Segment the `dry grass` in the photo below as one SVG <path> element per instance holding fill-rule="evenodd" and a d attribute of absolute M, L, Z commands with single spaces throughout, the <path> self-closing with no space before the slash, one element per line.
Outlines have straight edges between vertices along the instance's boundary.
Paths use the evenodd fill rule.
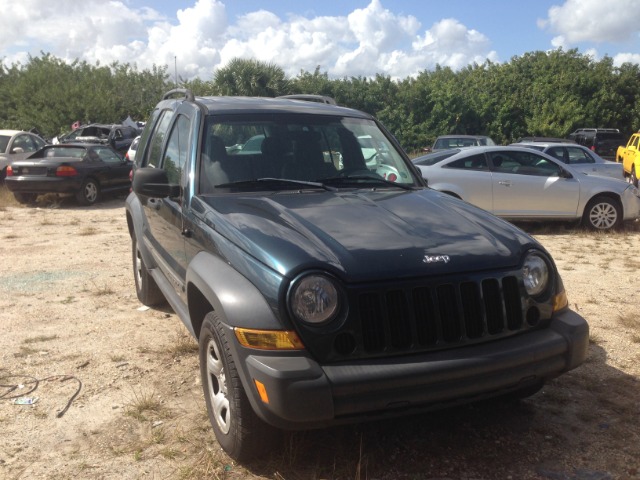
<path fill-rule="evenodd" d="M 6 187 L 3 182 L 0 186 L 0 211 L 6 211 L 6 207 L 15 207 L 20 205 L 15 199 L 13 195 Z"/>

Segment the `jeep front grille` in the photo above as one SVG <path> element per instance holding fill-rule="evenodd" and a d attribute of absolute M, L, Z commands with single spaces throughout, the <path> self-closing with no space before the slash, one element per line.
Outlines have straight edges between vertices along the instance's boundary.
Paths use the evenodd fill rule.
<path fill-rule="evenodd" d="M 519 330 L 523 325 L 523 313 L 517 277 L 508 276 L 501 279 L 487 279 L 477 282 L 471 281 L 430 286 L 419 286 L 381 291 L 359 293 L 357 307 L 363 350 L 368 353 L 413 349 L 420 350 L 447 346 L 495 336 Z"/>

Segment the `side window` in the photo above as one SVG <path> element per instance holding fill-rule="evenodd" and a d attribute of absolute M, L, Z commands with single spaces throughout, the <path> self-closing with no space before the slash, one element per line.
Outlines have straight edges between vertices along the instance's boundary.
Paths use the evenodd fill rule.
<path fill-rule="evenodd" d="M 166 110 L 162 112 L 154 130 L 153 130 L 149 144 L 146 149 L 140 166 L 145 167 L 145 166 L 158 167 L 160 164 L 163 143 L 168 129 L 172 114 L 171 110 Z"/>
<path fill-rule="evenodd" d="M 122 160 L 112 149 L 108 148 L 96 148 L 94 151 L 101 160 L 106 163 L 117 164 L 121 164 Z"/>
<path fill-rule="evenodd" d="M 595 159 L 591 157 L 588 153 L 583 150 L 578 148 L 568 147 L 567 150 L 570 165 L 571 164 L 586 164 L 595 163 Z"/>
<path fill-rule="evenodd" d="M 491 157 L 495 171 L 520 175 L 537 176 L 549 177 L 554 176 L 559 176 L 560 172 L 560 167 L 553 162 L 532 152 L 510 151 L 505 152 L 492 152 Z"/>
<path fill-rule="evenodd" d="M 29 135 L 20 135 L 15 138 L 12 147 L 12 152 L 17 148 L 21 148 L 25 152 L 29 152 L 35 150 L 34 146 Z"/>
<path fill-rule="evenodd" d="M 484 170 L 488 171 L 488 167 L 486 158 L 484 154 L 477 154 L 472 156 L 466 157 L 450 163 L 442 168 L 450 168 L 470 170 Z"/>
<path fill-rule="evenodd" d="M 640 139 L 640 135 L 636 135 L 633 140 L 632 145 L 633 146 L 637 149 L 638 148 L 638 144 Z"/>
<path fill-rule="evenodd" d="M 190 121 L 184 116 L 180 114 L 171 131 L 164 156 L 162 161 L 161 168 L 167 172 L 169 183 L 176 184 L 181 183 L 182 174 L 187 160 L 189 145 L 189 131 Z"/>
<path fill-rule="evenodd" d="M 556 158 L 564 163 L 568 163 L 566 158 L 565 157 L 565 151 L 563 147 L 554 147 L 549 149 L 546 153 Z M 580 149 L 575 149 L 578 150 Z M 570 159 L 570 154 L 569 157 Z"/>

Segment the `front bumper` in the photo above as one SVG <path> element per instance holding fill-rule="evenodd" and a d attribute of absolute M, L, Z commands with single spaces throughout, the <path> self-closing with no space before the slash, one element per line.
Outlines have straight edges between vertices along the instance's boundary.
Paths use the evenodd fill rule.
<path fill-rule="evenodd" d="M 580 365 L 587 356 L 589 330 L 587 322 L 575 312 L 568 310 L 555 316 L 548 328 L 484 344 L 443 351 L 407 356 L 321 365 L 303 354 L 294 356 L 281 354 L 277 356 L 258 354 L 233 342 L 234 355 L 241 371 L 244 386 L 254 410 L 266 422 L 282 429 L 304 429 L 419 412 L 467 402 L 498 395 L 556 377 Z M 262 402 L 255 386 L 254 379 L 266 386 L 269 404 Z M 227 327 L 233 339 L 231 327 Z"/>

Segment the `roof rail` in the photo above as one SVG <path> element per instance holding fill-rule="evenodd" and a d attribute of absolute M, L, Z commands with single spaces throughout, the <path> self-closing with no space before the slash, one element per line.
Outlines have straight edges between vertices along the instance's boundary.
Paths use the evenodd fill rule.
<path fill-rule="evenodd" d="M 186 100 L 190 101 L 194 101 L 196 99 L 195 98 L 191 90 L 187 89 L 177 88 L 171 90 L 164 94 L 163 99 L 164 100 L 168 99 L 173 96 L 179 94 L 183 95 Z"/>
<path fill-rule="evenodd" d="M 332 105 L 337 105 L 336 101 L 331 97 L 322 95 L 308 94 L 295 94 L 291 95 L 287 95 L 275 97 L 281 99 L 287 99 L 308 101 L 327 104 Z"/>

